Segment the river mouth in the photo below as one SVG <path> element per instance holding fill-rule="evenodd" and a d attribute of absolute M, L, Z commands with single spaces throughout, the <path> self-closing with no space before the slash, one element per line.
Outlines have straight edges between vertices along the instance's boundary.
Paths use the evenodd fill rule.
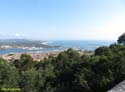
<path fill-rule="evenodd" d="M 61 51 L 65 50 L 69 48 L 77 49 L 85 51 L 93 51 L 97 48 L 101 46 L 108 46 L 113 43 L 115 42 L 113 41 L 90 41 L 92 40 L 88 41 L 89 40 L 85 41 L 86 40 L 82 41 L 84 40 L 76 41 L 43 41 L 45 42 L 41 41 L 36 41 L 32 40 L 34 41 L 24 40 L 17 40 L 15 41 L 14 42 L 12 41 L 2 42 L 0 41 L 1 44 L 0 45 L 1 46 L 7 47 L 5 48 L 0 50 L 0 54 L 4 54 L 17 53 L 35 52 L 35 53 L 38 52 L 46 52 L 57 51 Z"/>

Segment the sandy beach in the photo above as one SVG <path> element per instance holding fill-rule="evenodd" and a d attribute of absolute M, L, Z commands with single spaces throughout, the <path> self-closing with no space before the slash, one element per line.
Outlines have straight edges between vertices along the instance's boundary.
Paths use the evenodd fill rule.
<path fill-rule="evenodd" d="M 38 61 L 42 60 L 46 57 L 47 58 L 49 56 L 56 56 L 61 52 L 59 51 L 53 51 L 49 52 L 35 52 L 21 53 L 16 53 L 8 54 L 0 55 L 0 57 L 8 61 L 9 62 L 16 60 L 16 59 L 20 59 L 20 57 L 22 54 L 26 54 L 30 55 L 33 59 L 34 61 Z"/>

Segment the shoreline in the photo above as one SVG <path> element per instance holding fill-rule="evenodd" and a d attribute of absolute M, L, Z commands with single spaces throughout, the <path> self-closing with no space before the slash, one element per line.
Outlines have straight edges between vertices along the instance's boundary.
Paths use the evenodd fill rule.
<path fill-rule="evenodd" d="M 20 59 L 20 57 L 22 54 L 26 54 L 30 55 L 33 59 L 33 61 L 39 61 L 44 59 L 45 58 L 49 58 L 47 57 L 51 56 L 55 57 L 59 55 L 59 53 L 64 51 L 67 50 L 67 49 L 63 50 L 59 50 L 47 51 L 44 52 L 44 51 L 28 52 L 20 52 L 10 53 L 4 54 L 0 54 L 0 58 L 2 58 L 8 61 L 8 62 L 12 62 L 16 60 Z M 88 55 L 92 55 L 95 53 L 91 50 L 87 50 L 73 49 L 79 52 L 79 54 L 83 55 L 84 54 Z"/>

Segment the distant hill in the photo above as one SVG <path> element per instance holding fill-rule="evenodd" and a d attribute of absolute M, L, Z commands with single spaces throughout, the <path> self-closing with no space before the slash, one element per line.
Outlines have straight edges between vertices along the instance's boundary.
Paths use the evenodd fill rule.
<path fill-rule="evenodd" d="M 36 40 L 22 39 L 0 39 L 0 47 L 5 46 L 15 47 L 13 48 L 18 47 L 38 47 L 47 48 L 56 47 L 60 47 L 58 46 L 52 46 L 47 44 L 43 44 L 48 41 Z"/>

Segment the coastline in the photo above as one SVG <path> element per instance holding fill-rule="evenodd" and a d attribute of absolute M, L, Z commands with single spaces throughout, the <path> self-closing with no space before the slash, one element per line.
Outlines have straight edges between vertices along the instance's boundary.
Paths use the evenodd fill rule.
<path fill-rule="evenodd" d="M 8 61 L 9 62 L 13 62 L 15 60 L 20 59 L 20 57 L 22 54 L 26 54 L 31 56 L 33 59 L 33 61 L 39 61 L 44 59 L 45 58 L 49 58 L 47 57 L 51 56 L 55 57 L 59 55 L 59 53 L 64 51 L 67 50 L 67 49 L 63 50 L 56 50 L 44 52 L 39 52 L 41 51 L 35 52 L 30 52 L 18 53 L 20 52 L 14 53 L 2 54 L 1 53 L 0 58 L 2 58 Z M 85 55 L 83 54 L 88 55 L 92 55 L 95 53 L 91 50 L 86 50 L 82 51 L 84 50 L 75 49 L 74 50 L 79 52 L 80 55 Z"/>

